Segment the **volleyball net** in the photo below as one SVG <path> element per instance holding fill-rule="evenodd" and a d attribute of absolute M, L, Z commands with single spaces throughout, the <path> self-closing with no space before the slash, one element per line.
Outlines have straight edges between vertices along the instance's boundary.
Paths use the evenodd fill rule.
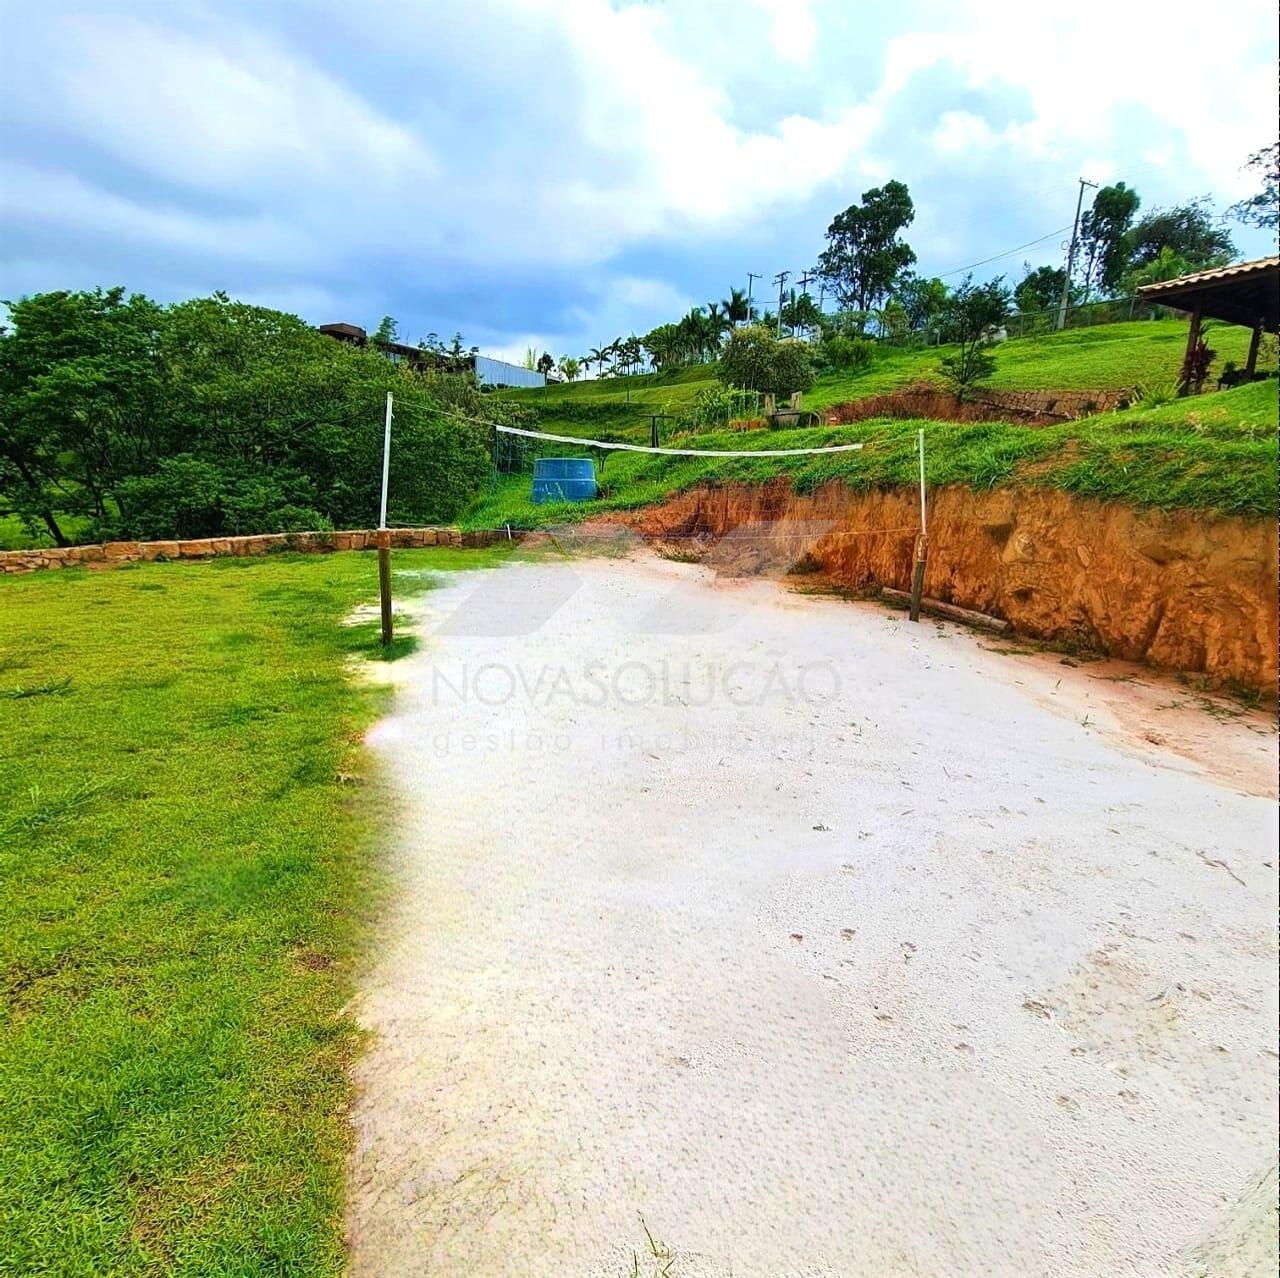
<path fill-rule="evenodd" d="M 740 448 L 700 447 L 696 436 L 683 435 L 667 445 L 647 445 L 624 439 L 593 438 L 493 423 L 495 471 L 512 499 L 511 508 L 519 515 L 537 512 L 531 526 L 561 553 L 622 553 L 641 542 L 657 544 L 668 557 L 688 557 L 718 568 L 739 567 L 756 575 L 782 575 L 800 571 L 819 571 L 833 546 L 856 539 L 875 539 L 909 571 L 912 547 L 921 540 L 925 516 L 923 469 L 919 518 L 858 526 L 836 518 L 795 517 L 731 519 L 724 502 L 694 500 L 664 517 L 660 508 L 705 481 L 714 488 L 737 479 L 750 483 L 802 474 L 809 480 L 849 476 L 867 442 L 853 441 L 798 447 L 773 447 L 769 432 L 752 432 Z"/>

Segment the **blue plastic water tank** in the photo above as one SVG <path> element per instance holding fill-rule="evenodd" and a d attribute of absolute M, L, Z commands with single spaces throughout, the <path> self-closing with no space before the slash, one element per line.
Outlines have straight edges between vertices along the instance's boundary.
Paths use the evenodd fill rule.
<path fill-rule="evenodd" d="M 595 499 L 597 492 L 594 464 L 591 458 L 542 458 L 535 460 L 532 493 L 532 499 L 535 504 L 542 504 L 548 501 L 582 501 Z"/>

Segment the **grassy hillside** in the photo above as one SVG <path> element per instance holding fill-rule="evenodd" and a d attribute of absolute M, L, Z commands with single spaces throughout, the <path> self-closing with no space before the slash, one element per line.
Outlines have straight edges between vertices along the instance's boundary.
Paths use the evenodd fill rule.
<path fill-rule="evenodd" d="M 968 424 L 882 420 L 832 428 L 700 434 L 686 441 L 693 447 L 733 449 L 811 447 L 864 441 L 862 452 L 800 458 L 675 459 L 643 454 L 612 453 L 603 472 L 601 498 L 595 502 L 531 505 L 529 475 L 496 478 L 490 492 L 463 519 L 468 527 L 529 526 L 582 519 L 604 510 L 640 507 L 704 482 L 758 483 L 785 474 L 802 490 L 839 478 L 856 488 L 916 483 L 916 429 L 926 430 L 927 481 L 932 485 L 968 484 L 976 488 L 1027 485 L 1057 488 L 1084 496 L 1166 508 L 1196 508 L 1244 515 L 1275 516 L 1277 488 L 1276 383 L 1272 381 L 1158 406 L 1104 414 L 1055 427 L 1033 428 L 1007 423 Z M 573 453 L 573 446 L 555 446 L 558 453 Z"/>
<path fill-rule="evenodd" d="M 996 372 L 989 384 L 996 389 L 1109 389 L 1172 384 L 1179 374 L 1188 329 L 1185 320 L 1169 319 L 1098 326 L 1006 342 L 996 352 Z M 638 437 L 648 431 L 648 413 L 686 411 L 700 392 L 714 383 L 712 366 L 696 366 L 667 373 L 605 379 L 533 390 L 506 392 L 510 399 L 538 410 L 545 429 L 587 435 L 589 427 Z M 873 367 L 861 373 L 822 377 L 805 397 L 805 407 L 819 409 L 832 404 L 890 391 L 914 382 L 938 378 L 940 360 L 951 347 L 908 350 L 883 349 Z M 1215 376 L 1227 360 L 1243 365 L 1250 336 L 1245 328 L 1223 325 L 1210 328 L 1209 345 L 1219 353 L 1214 365 Z"/>

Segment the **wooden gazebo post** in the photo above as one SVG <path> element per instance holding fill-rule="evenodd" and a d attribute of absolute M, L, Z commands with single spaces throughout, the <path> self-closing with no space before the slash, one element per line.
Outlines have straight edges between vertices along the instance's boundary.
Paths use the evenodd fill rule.
<path fill-rule="evenodd" d="M 1262 333 L 1280 333 L 1280 254 L 1247 262 L 1204 270 L 1174 279 L 1141 286 L 1137 293 L 1143 301 L 1190 312 L 1190 324 L 1178 393 L 1185 396 L 1193 390 L 1189 374 L 1193 368 L 1198 345 L 1203 341 L 1203 323 L 1208 318 L 1248 328 L 1251 334 L 1246 365 L 1240 376 L 1249 381 L 1256 375 Z"/>
<path fill-rule="evenodd" d="M 1248 352 L 1245 370 L 1248 380 L 1252 381 L 1255 375 L 1257 358 L 1263 326 L 1263 321 L 1260 316 L 1254 323 Z"/>
<path fill-rule="evenodd" d="M 1202 299 L 1201 294 L 1196 294 L 1193 299 L 1188 337 L 1178 392 L 1181 397 L 1190 394 L 1192 360 L 1201 335 Z"/>

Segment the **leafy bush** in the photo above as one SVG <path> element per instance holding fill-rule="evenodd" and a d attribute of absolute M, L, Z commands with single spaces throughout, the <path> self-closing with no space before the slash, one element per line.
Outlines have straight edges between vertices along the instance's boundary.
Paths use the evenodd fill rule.
<path fill-rule="evenodd" d="M 822 372 L 843 373 L 861 372 L 870 368 L 875 358 L 875 345 L 871 340 L 840 333 L 834 333 L 821 340 L 816 349 L 816 361 Z"/>
<path fill-rule="evenodd" d="M 59 543 L 68 539 L 54 510 L 71 515 L 95 537 L 167 538 L 368 526 L 377 520 L 385 395 L 395 395 L 389 514 L 400 523 L 450 520 L 488 478 L 493 430 L 484 422 L 521 415 L 515 407 L 483 398 L 464 378 L 417 373 L 387 361 L 378 351 L 353 349 L 316 332 L 295 316 L 233 302 L 221 294 L 169 307 L 115 290 L 37 295 L 11 304 L 12 327 L 0 340 L 0 491 L 30 529 L 41 525 Z"/>
<path fill-rule="evenodd" d="M 759 405 L 757 392 L 740 390 L 721 385 L 712 385 L 700 391 L 695 397 L 685 417 L 689 429 L 700 430 L 722 427 L 732 419 L 741 415 L 757 413 Z"/>
<path fill-rule="evenodd" d="M 717 378 L 725 385 L 784 396 L 809 389 L 815 379 L 810 349 L 806 343 L 793 340 L 778 340 L 774 333 L 763 325 L 751 325 L 734 330 L 728 338 L 716 369 Z"/>
<path fill-rule="evenodd" d="M 1154 409 L 1176 401 L 1178 397 L 1179 387 L 1176 380 L 1153 381 L 1143 382 L 1136 387 L 1129 407 L 1136 409 Z"/>
<path fill-rule="evenodd" d="M 129 476 L 122 480 L 116 494 L 118 513 L 107 533 L 134 539 L 196 538 L 251 533 L 268 528 L 277 532 L 330 530 L 332 522 L 315 508 L 314 488 L 305 476 L 284 477 L 280 472 L 261 473 L 219 469 L 217 465 L 186 454 L 162 460 L 153 474 Z"/>
<path fill-rule="evenodd" d="M 959 348 L 955 353 L 941 360 L 941 372 L 955 389 L 957 400 L 962 400 L 967 390 L 989 379 L 995 369 L 995 360 L 985 351 L 991 331 L 1004 323 L 1009 311 L 1010 296 L 1001 276 L 981 286 L 975 286 L 968 275 L 949 300 L 944 315 L 946 324 Z"/>

